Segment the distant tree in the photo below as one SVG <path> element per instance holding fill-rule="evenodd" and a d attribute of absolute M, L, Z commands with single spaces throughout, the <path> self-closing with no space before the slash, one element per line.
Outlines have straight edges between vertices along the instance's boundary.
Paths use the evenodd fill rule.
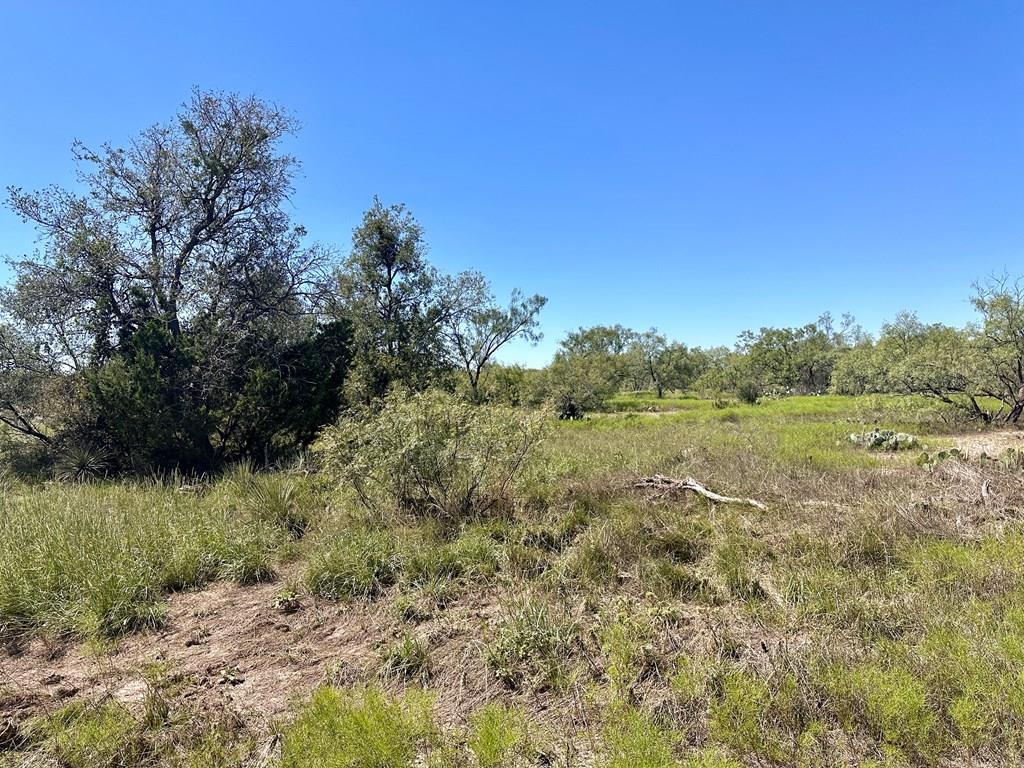
<path fill-rule="evenodd" d="M 980 326 L 974 330 L 974 346 L 977 362 L 978 389 L 982 394 L 1000 400 L 1007 408 L 1006 421 L 1017 423 L 1024 412 L 1024 278 L 1013 279 L 1003 276 L 975 286 L 972 303 L 981 316 Z"/>
<path fill-rule="evenodd" d="M 465 372 L 473 402 L 480 402 L 480 380 L 489 363 L 501 348 L 515 339 L 521 338 L 535 344 L 540 338 L 538 315 L 548 300 L 540 295 L 524 297 L 519 290 L 514 290 L 507 307 L 500 307 L 495 300 L 486 279 L 479 273 L 469 272 L 461 274 L 454 282 L 450 295 L 457 298 L 457 306 L 446 311 L 441 331 L 453 363 Z"/>
<path fill-rule="evenodd" d="M 981 407 L 977 400 L 983 393 L 978 380 L 978 358 L 974 340 L 970 332 L 941 324 L 923 324 L 914 313 L 902 312 L 892 321 L 883 325 L 879 339 L 873 346 L 864 342 L 846 353 L 837 363 L 833 383 L 833 390 L 845 394 L 860 394 L 872 392 L 914 394 L 932 397 L 948 404 L 966 407 L 972 414 L 988 420 L 989 416 Z"/>
<path fill-rule="evenodd" d="M 279 147 L 296 123 L 278 107 L 254 98 L 196 91 L 172 122 L 143 130 L 127 147 L 73 148 L 81 167 L 82 195 L 54 187 L 31 193 L 12 187 L 9 200 L 14 211 L 37 227 L 43 246 L 41 254 L 14 262 L 15 284 L 2 296 L 2 312 L 31 355 L 33 371 L 76 381 L 83 413 L 77 429 L 81 438 L 117 453 L 120 461 L 140 468 L 154 464 L 204 470 L 266 447 L 240 444 L 229 437 L 250 427 L 225 421 L 226 414 L 240 415 L 238 380 L 252 370 L 251 360 L 272 358 L 317 333 L 317 315 L 325 284 L 327 253 L 302 244 L 305 230 L 292 224 L 283 209 L 298 162 Z M 27 401 L 19 397 L 13 408 L 24 416 Z M 52 438 L 53 424 L 35 430 Z"/>
<path fill-rule="evenodd" d="M 658 398 L 662 398 L 666 390 L 684 390 L 695 381 L 702 371 L 706 361 L 698 349 L 690 350 L 684 344 L 677 342 L 669 342 L 665 336 L 653 328 L 635 336 L 634 348 L 645 380 L 654 390 Z"/>
<path fill-rule="evenodd" d="M 830 333 L 815 323 L 798 328 L 762 328 L 756 333 L 747 331 L 740 335 L 738 349 L 746 358 L 745 363 L 748 374 L 763 392 L 773 390 L 786 392 L 819 393 L 825 391 L 830 383 L 831 373 L 836 357 L 836 345 Z"/>

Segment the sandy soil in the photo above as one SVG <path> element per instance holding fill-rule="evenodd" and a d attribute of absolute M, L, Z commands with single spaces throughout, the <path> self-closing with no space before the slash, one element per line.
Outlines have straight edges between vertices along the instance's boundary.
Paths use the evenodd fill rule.
<path fill-rule="evenodd" d="M 175 594 L 169 598 L 168 620 L 162 630 L 129 636 L 112 648 L 98 650 L 78 642 L 37 638 L 0 650 L 0 712 L 19 720 L 49 711 L 79 696 L 90 700 L 110 696 L 127 704 L 140 703 L 147 693 L 146 669 L 157 662 L 184 682 L 186 698 L 198 697 L 200 706 L 231 709 L 251 723 L 272 721 L 321 683 L 353 681 L 375 670 L 381 645 L 398 636 L 403 628 L 380 604 L 359 602 L 351 604 L 316 602 L 305 596 L 298 611 L 287 615 L 273 606 L 280 582 L 246 587 L 218 582 L 201 591 Z M 445 672 L 443 678 L 430 680 L 431 687 L 439 690 L 440 715 L 456 718 L 499 691 L 485 668 L 478 639 L 495 610 L 496 597 L 485 589 L 465 597 L 439 617 L 416 626 L 414 633 L 428 641 L 433 666 Z"/>

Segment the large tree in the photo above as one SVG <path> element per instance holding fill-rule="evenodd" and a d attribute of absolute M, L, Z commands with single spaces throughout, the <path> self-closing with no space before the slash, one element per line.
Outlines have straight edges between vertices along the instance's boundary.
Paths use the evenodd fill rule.
<path fill-rule="evenodd" d="M 31 367 L 80 380 L 85 437 L 123 454 L 132 465 L 152 463 L 204 469 L 258 449 L 239 437 L 248 428 L 226 414 L 238 414 L 253 360 L 283 359 L 288 346 L 307 343 L 317 334 L 316 316 L 324 284 L 326 253 L 303 245 L 305 230 L 292 224 L 284 209 L 298 162 L 280 146 L 296 124 L 286 112 L 257 98 L 196 91 L 173 120 L 144 130 L 125 146 L 73 147 L 80 169 L 78 192 L 52 187 L 36 192 L 10 189 L 11 208 L 37 228 L 42 248 L 33 256 L 13 262 L 16 284 L 3 295 L 3 314 L 35 358 Z"/>
<path fill-rule="evenodd" d="M 441 328 L 450 310 L 442 276 L 427 260 L 422 227 L 403 204 L 385 205 L 376 197 L 353 234 L 351 253 L 338 272 L 338 297 L 337 314 L 352 323 L 355 344 L 355 362 L 350 384 L 354 396 L 366 402 L 382 397 L 393 384 L 400 382 L 417 389 L 422 388 L 441 372 L 445 358 Z"/>

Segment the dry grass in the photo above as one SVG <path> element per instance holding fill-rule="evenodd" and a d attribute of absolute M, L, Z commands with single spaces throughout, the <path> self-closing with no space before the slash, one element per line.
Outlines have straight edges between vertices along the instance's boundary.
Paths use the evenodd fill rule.
<path fill-rule="evenodd" d="M 312 754 L 355 754 L 332 734 L 380 733 L 379 760 L 339 764 L 366 765 L 597 765 L 1014 765 L 1022 759 L 1024 718 L 1024 476 L 1018 468 L 981 457 L 935 459 L 939 451 L 962 439 L 927 402 L 796 397 L 760 406 L 696 406 L 661 415 L 612 414 L 558 427 L 543 446 L 544 459 L 514 491 L 519 503 L 479 519 L 441 525 L 408 513 L 366 516 L 346 497 L 304 486 L 298 510 L 288 508 L 292 494 L 262 489 L 258 505 L 236 503 L 239 487 L 209 489 L 181 518 L 225 520 L 216 542 L 253 531 L 267 565 L 294 577 L 286 586 L 268 585 L 251 607 L 252 652 L 284 621 L 292 638 L 266 645 L 280 651 L 271 675 L 246 675 L 247 658 L 224 645 L 216 665 L 239 668 L 240 683 L 212 683 L 237 699 L 278 701 L 285 765 L 317 765 Z M 629 487 L 631 478 L 653 473 L 695 477 L 720 493 L 761 499 L 770 511 L 711 504 L 698 497 L 653 496 Z M 130 728 L 91 718 L 87 729 L 110 729 L 113 742 L 148 746 L 151 764 L 178 765 L 160 739 L 183 724 L 147 727 L 144 702 L 127 703 Z M 845 435 L 874 425 L 922 434 L 930 458 L 869 453 L 848 442 Z M 202 667 L 202 646 L 181 650 L 181 599 L 201 607 L 204 593 L 171 597 L 160 652 L 192 676 Z M 75 717 L 62 725 L 38 706 L 24 706 L 18 723 L 32 735 L 19 755 L 56 754 L 55 728 L 75 743 Z M 58 619 L 76 614 L 84 592 L 54 589 L 53 609 L 35 611 L 34 627 L 91 631 L 92 623 Z M 117 488 L 97 485 L 88 489 L 22 489 L 22 498 L 116 506 Z M 267 727 L 243 712 L 246 728 L 226 737 L 224 765 L 238 765 L 270 736 Z M 127 685 L 152 641 L 126 639 L 106 657 Z M 27 652 L 3 662 L 60 672 L 77 651 L 47 662 L 36 638 Z M 9 564 L 26 562 L 20 537 L 37 534 L 23 523 L 0 534 Z M 8 565 L 14 584 L 35 584 L 33 605 L 47 606 L 46 581 Z M 29 548 L 40 563 L 47 547 L 68 551 L 54 523 Z M 161 509 L 185 509 L 171 488 L 146 498 Z M 165 605 L 168 582 L 156 579 L 145 605 Z M 191 539 L 178 533 L 179 543 L 146 562 L 162 563 Z M 93 701 L 98 688 L 84 686 L 72 700 Z M 433 703 L 424 722 L 420 685 Z M 336 687 L 307 700 L 320 681 Z M 281 760 L 276 741 L 266 764 Z M 290 600 L 302 607 L 281 619 Z M 109 551 L 95 548 L 98 565 Z"/>

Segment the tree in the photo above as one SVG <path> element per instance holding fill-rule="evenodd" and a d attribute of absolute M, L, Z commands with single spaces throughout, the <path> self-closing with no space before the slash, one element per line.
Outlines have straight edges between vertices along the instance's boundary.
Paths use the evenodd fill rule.
<path fill-rule="evenodd" d="M 836 356 L 836 345 L 831 333 L 812 323 L 799 328 L 761 328 L 757 334 L 747 330 L 741 335 L 737 346 L 739 351 L 746 356 L 745 364 L 751 377 L 761 391 L 780 390 L 786 392 L 819 393 L 827 390 Z"/>
<path fill-rule="evenodd" d="M 547 302 L 546 298 L 539 295 L 524 297 L 518 289 L 514 290 L 507 308 L 502 308 L 497 304 L 484 277 L 478 273 L 463 273 L 455 282 L 463 287 L 454 291 L 454 295 L 462 297 L 461 306 L 448 313 L 442 329 L 452 361 L 465 372 L 473 401 L 480 402 L 480 379 L 488 364 L 499 350 L 514 339 L 521 338 L 535 344 L 543 337 L 538 329 L 538 314 Z"/>
<path fill-rule="evenodd" d="M 976 285 L 972 303 L 981 316 L 981 325 L 974 331 L 979 383 L 978 389 L 985 395 L 1000 400 L 1008 409 L 1005 420 L 1016 424 L 1024 411 L 1024 278 L 1012 280 L 1004 276 L 991 279 L 985 283 Z"/>
<path fill-rule="evenodd" d="M 679 342 L 670 342 L 654 328 L 643 333 L 634 335 L 635 340 L 631 349 L 638 362 L 638 368 L 642 375 L 643 386 L 650 385 L 655 391 L 658 398 L 663 398 L 665 390 L 683 390 L 690 386 L 702 372 L 707 362 L 703 354 L 697 349 L 691 350 Z"/>
<path fill-rule="evenodd" d="M 81 166 L 82 195 L 54 187 L 37 192 L 10 189 L 11 208 L 37 228 L 43 246 L 40 254 L 12 263 L 17 281 L 2 297 L 2 312 L 35 356 L 34 368 L 79 382 L 87 439 L 117 452 L 126 463 L 204 470 L 263 448 L 231 441 L 240 426 L 223 421 L 243 392 L 235 385 L 254 359 L 271 356 L 316 333 L 328 257 L 323 249 L 303 246 L 305 230 L 292 224 L 283 209 L 298 162 L 279 148 L 295 127 L 294 120 L 278 107 L 251 97 L 195 91 L 173 121 L 143 130 L 126 148 L 106 145 L 95 151 L 76 143 L 73 154 Z"/>
<path fill-rule="evenodd" d="M 914 313 L 900 312 L 894 320 L 883 325 L 879 339 L 873 346 L 865 342 L 846 352 L 836 365 L 833 378 L 833 390 L 845 394 L 861 394 L 871 392 L 913 394 L 931 397 L 951 405 L 964 406 L 975 416 L 988 420 L 990 416 L 981 407 L 977 399 L 983 394 L 978 385 L 976 351 L 971 333 L 941 324 L 923 324 Z"/>
<path fill-rule="evenodd" d="M 416 389 L 424 389 L 443 367 L 445 357 L 441 327 L 448 315 L 441 276 L 427 261 L 422 228 L 402 204 L 385 206 L 375 197 L 373 203 L 353 233 L 352 252 L 338 273 L 339 301 L 338 314 L 350 322 L 353 329 L 355 349 L 354 369 L 351 384 L 356 397 L 366 402 L 383 396 L 394 383 L 400 381 Z"/>

